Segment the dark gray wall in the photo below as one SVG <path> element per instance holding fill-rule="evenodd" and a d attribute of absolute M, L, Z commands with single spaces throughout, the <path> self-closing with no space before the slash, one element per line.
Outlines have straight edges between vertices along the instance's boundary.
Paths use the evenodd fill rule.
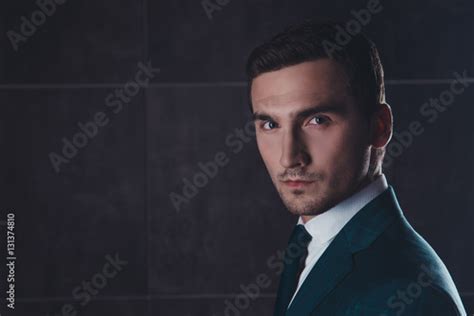
<path fill-rule="evenodd" d="M 234 302 L 245 286 L 254 282 L 260 273 L 267 275 L 271 283 L 248 307 L 240 309 L 240 315 L 269 315 L 273 305 L 278 277 L 265 261 L 283 247 L 297 218 L 288 214 L 274 190 L 252 139 L 240 148 L 225 141 L 248 121 L 244 65 L 251 48 L 288 24 L 309 17 L 328 17 L 351 20 L 353 11 L 365 8 L 368 1 L 230 1 L 208 17 L 200 1 L 66 1 L 14 51 L 6 31 L 19 30 L 22 16 L 30 17 L 38 8 L 34 1 L 16 0 L 1 4 L 0 75 L 2 165 L 0 229 L 4 232 L 6 212 L 16 213 L 17 255 L 17 303 L 14 315 L 57 315 L 68 303 L 82 315 L 224 315 L 226 300 Z M 419 121 L 425 132 L 413 138 L 385 172 L 413 226 L 431 243 L 451 272 L 469 312 L 474 310 L 473 197 L 473 88 L 469 86 L 431 123 L 419 111 L 424 103 L 448 90 L 455 72 L 473 74 L 472 33 L 474 25 L 473 4 L 467 0 L 447 1 L 382 1 L 383 9 L 362 29 L 379 45 L 387 81 L 387 98 L 395 114 L 395 132 L 405 132 L 412 121 Z M 100 111 L 110 119 L 67 164 L 61 165 L 60 173 L 55 172 L 47 155 L 61 151 L 63 136 L 69 139 L 80 130 L 76 124 L 90 121 Z M 219 151 L 225 154 L 229 162 L 177 212 L 170 201 L 170 192 L 182 192 L 183 178 L 190 179 L 199 171 L 199 162 L 210 162 Z M 152 81 L 116 114 L 106 103 L 106 97 L 136 75 L 140 60 L 160 69 Z M 97 283 L 108 256 L 117 255 L 128 263 L 84 305 L 73 297 L 73 291 L 94 277 Z M 2 293 L 6 282 L 0 281 Z M 7 310 L 2 302 L 0 312 Z"/>

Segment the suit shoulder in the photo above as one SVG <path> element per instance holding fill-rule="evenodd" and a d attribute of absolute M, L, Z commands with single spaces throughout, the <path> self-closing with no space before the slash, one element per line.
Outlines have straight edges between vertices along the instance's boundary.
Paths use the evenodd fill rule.
<path fill-rule="evenodd" d="M 371 245 L 361 252 L 361 257 L 365 257 L 365 260 L 373 261 L 373 264 L 379 264 L 386 267 L 386 272 L 400 276 L 401 279 L 406 278 L 411 279 L 422 271 L 429 273 L 434 284 L 439 284 L 441 288 L 446 278 L 450 279 L 448 270 L 436 252 L 422 236 L 417 233 L 407 221 L 397 220 L 380 235 Z"/>
<path fill-rule="evenodd" d="M 452 302 L 459 310 L 463 309 L 460 297 L 453 281 L 445 265 L 435 251 L 422 236 L 418 234 L 405 219 L 395 220 L 369 247 L 354 255 L 354 263 L 357 269 L 361 271 L 360 275 L 365 275 L 369 281 L 365 293 L 379 293 L 391 298 L 398 291 L 405 291 L 412 296 L 416 296 L 418 290 L 422 290 L 419 295 L 423 297 L 422 302 L 437 300 L 437 305 L 446 303 L 447 309 Z"/>
<path fill-rule="evenodd" d="M 402 315 L 461 316 L 467 316 L 463 307 L 458 305 L 456 301 L 445 291 L 432 284 L 423 285 L 408 279 L 404 280 L 400 280 L 385 284 L 372 288 L 370 292 L 366 292 L 365 295 L 359 297 L 357 304 L 355 306 L 353 315 L 375 316 Z"/>

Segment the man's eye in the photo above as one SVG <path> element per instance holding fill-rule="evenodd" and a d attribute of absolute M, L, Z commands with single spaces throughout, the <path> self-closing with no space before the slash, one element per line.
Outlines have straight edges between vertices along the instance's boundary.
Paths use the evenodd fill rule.
<path fill-rule="evenodd" d="M 271 121 L 267 121 L 262 125 L 263 129 L 269 130 L 273 129 L 277 127 L 277 124 L 275 122 Z"/>
<path fill-rule="evenodd" d="M 328 122 L 329 121 L 328 118 L 327 118 L 323 116 L 316 116 L 312 118 L 309 123 L 312 124 L 321 125 Z"/>

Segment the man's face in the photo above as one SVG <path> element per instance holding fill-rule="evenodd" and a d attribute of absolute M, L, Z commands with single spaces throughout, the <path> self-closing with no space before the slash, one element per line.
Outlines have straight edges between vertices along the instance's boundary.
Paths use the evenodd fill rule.
<path fill-rule="evenodd" d="M 255 122 L 257 144 L 261 155 L 274 184 L 287 208 L 294 214 L 303 215 L 316 215 L 325 211 L 356 191 L 366 178 L 369 165 L 370 147 L 369 122 L 359 109 L 351 92 L 346 75 L 342 66 L 336 62 L 329 59 L 321 59 L 302 63 L 259 75 L 252 82 L 251 93 Z M 303 216 L 308 220 L 312 216 Z"/>

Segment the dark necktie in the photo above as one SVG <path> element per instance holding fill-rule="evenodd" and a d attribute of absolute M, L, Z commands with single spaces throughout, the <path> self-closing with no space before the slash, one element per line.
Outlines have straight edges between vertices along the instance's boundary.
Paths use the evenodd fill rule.
<path fill-rule="evenodd" d="M 280 280 L 275 307 L 274 316 L 281 316 L 285 315 L 287 308 L 296 289 L 298 282 L 299 276 L 303 269 L 308 252 L 307 247 L 312 238 L 310 234 L 306 230 L 303 225 L 300 224 L 295 226 L 290 238 L 284 257 L 284 268 Z"/>

